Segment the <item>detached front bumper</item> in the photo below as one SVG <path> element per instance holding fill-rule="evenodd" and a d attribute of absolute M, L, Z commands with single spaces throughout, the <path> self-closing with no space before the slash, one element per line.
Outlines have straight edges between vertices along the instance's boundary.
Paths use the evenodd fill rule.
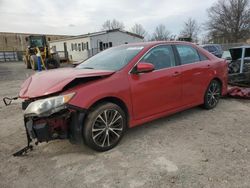
<path fill-rule="evenodd" d="M 24 115 L 24 124 L 27 131 L 28 136 L 32 139 L 37 140 L 37 143 L 46 142 L 57 139 L 69 139 L 71 143 L 78 144 L 83 143 L 82 133 L 82 129 L 84 118 L 86 113 L 86 109 L 81 109 L 77 107 L 69 105 L 65 105 L 65 108 L 55 113 L 48 116 L 40 117 L 36 116 L 26 117 Z M 24 101 L 22 105 L 24 111 L 26 109 L 30 102 Z"/>
<path fill-rule="evenodd" d="M 29 135 L 32 139 L 37 139 L 38 142 L 47 142 L 51 140 L 58 139 L 62 139 L 67 138 L 68 132 L 68 123 L 70 120 L 70 113 L 66 112 L 63 112 L 58 114 L 47 117 L 32 117 L 24 118 L 25 126 Z"/>

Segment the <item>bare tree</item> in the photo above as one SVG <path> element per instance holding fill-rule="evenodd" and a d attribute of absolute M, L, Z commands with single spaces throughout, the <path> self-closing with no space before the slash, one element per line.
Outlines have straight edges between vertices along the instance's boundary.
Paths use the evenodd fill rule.
<path fill-rule="evenodd" d="M 190 38 L 192 42 L 193 41 L 197 41 L 198 39 L 198 34 L 200 30 L 200 27 L 196 20 L 191 18 L 188 18 L 187 21 L 184 22 L 184 26 L 182 32 L 181 30 L 181 35 L 184 37 Z"/>
<path fill-rule="evenodd" d="M 208 14 L 209 20 L 206 24 L 207 28 L 210 32 L 210 36 L 214 39 L 218 38 L 223 39 L 223 42 L 237 42 L 240 40 L 250 37 L 250 9 L 249 0 L 217 0 L 219 1 L 212 6 L 212 7 L 208 9 Z"/>
<path fill-rule="evenodd" d="M 165 26 L 162 24 L 161 24 L 156 27 L 154 32 L 152 36 L 152 40 L 158 41 L 163 40 L 169 40 L 170 38 L 171 32 L 167 30 Z"/>
<path fill-rule="evenodd" d="M 121 22 L 115 19 L 111 20 L 106 20 L 102 26 L 102 30 L 107 30 L 118 29 L 122 29 L 122 31 L 125 27 L 123 23 L 124 22 Z"/>
<path fill-rule="evenodd" d="M 144 37 L 148 34 L 147 33 L 143 26 L 140 24 L 136 24 L 131 28 L 130 32 L 131 30 L 131 32 Z"/>

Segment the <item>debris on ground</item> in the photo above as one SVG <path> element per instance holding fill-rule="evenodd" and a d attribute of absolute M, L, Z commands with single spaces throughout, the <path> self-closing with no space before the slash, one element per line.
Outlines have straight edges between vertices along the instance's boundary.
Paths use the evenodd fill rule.
<path fill-rule="evenodd" d="M 235 86 L 231 88 L 228 90 L 228 95 L 232 97 L 243 98 L 250 99 L 250 88 L 246 88 Z"/>

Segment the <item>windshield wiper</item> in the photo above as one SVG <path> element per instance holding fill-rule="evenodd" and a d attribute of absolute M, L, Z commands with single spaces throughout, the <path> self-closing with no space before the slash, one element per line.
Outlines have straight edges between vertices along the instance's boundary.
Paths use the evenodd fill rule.
<path fill-rule="evenodd" d="M 92 67 L 84 67 L 81 69 L 95 69 Z"/>

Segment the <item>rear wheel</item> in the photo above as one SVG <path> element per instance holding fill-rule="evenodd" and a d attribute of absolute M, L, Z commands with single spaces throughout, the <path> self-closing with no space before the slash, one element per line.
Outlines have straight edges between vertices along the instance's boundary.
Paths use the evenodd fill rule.
<path fill-rule="evenodd" d="M 221 86 L 220 82 L 216 80 L 212 80 L 209 85 L 205 94 L 204 99 L 204 108 L 209 109 L 211 109 L 215 107 L 218 103 L 221 96 Z"/>
<path fill-rule="evenodd" d="M 85 124 L 83 130 L 83 137 L 86 144 L 91 148 L 97 151 L 106 151 L 111 149 L 117 145 L 121 139 L 125 131 L 126 125 L 126 117 L 124 112 L 118 105 L 111 103 L 104 103 L 97 106 L 92 110 L 89 113 L 85 121 Z"/>
<path fill-rule="evenodd" d="M 55 68 L 59 68 L 60 66 L 60 59 L 58 54 L 56 53 L 57 54 L 53 54 L 52 56 L 55 61 Z"/>

